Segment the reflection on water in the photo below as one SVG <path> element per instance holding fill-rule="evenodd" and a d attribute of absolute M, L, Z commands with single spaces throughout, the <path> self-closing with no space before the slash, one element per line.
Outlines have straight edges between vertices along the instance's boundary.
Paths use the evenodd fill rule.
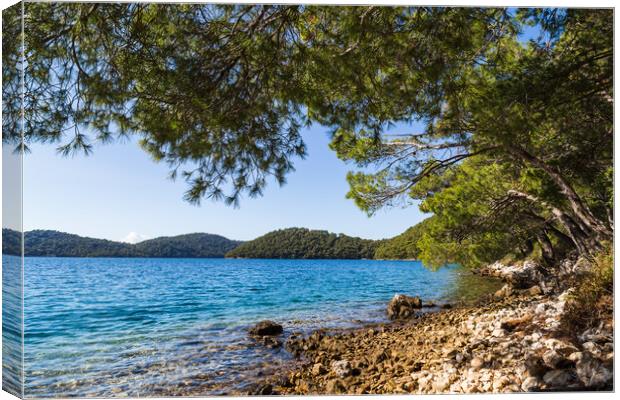
<path fill-rule="evenodd" d="M 273 319 L 283 324 L 286 335 L 320 328 L 355 327 L 374 322 L 385 322 L 385 306 L 395 293 L 417 295 L 426 300 L 449 301 L 466 274 L 454 266 L 431 273 L 418 262 L 404 261 L 344 260 L 243 260 L 221 259 L 78 259 L 26 257 L 25 303 L 26 395 L 30 397 L 85 396 L 164 396 L 221 394 L 241 391 L 274 369 L 290 363 L 291 356 L 282 348 L 269 348 L 247 336 L 250 325 L 262 319 Z M 471 284 L 481 291 L 483 278 L 473 276 Z M 464 296 L 473 296 L 467 290 Z"/>
<path fill-rule="evenodd" d="M 458 269 L 450 291 L 449 297 L 451 301 L 468 304 L 473 302 L 490 293 L 493 293 L 501 288 L 504 284 L 500 279 L 484 278 L 473 274 L 470 270 L 462 269 Z"/>
<path fill-rule="evenodd" d="M 7 391 L 19 397 L 22 392 L 22 296 L 21 273 L 21 258 L 2 254 L 2 329 L 2 388 Z"/>

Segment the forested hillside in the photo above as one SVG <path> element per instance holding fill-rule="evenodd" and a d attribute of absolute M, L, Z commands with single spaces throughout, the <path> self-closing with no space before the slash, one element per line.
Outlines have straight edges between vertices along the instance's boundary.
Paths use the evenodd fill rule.
<path fill-rule="evenodd" d="M 232 257 L 249 258 L 283 258 L 350 259 L 373 258 L 376 246 L 379 242 L 321 231 L 316 231 L 300 228 L 291 228 L 272 232 L 246 243 L 236 241 L 217 235 L 202 233 L 195 233 L 169 237 L 161 237 L 133 244 L 91 238 L 50 230 L 34 230 L 25 233 L 25 256 L 83 257 L 121 257 L 208 258 Z M 3 254 L 20 255 L 20 232 L 3 228 Z"/>
<path fill-rule="evenodd" d="M 256 239 L 242 244 L 226 254 L 227 257 L 254 258 L 315 259 L 373 259 L 377 243 L 375 241 L 317 230 L 311 230 L 303 228 L 290 228 L 271 232 Z"/>
<path fill-rule="evenodd" d="M 69 257 L 126 257 L 133 256 L 133 249 L 131 244 L 111 241 L 107 240 L 84 237 L 78 235 L 48 230 L 34 230 L 25 233 L 24 242 L 25 256 L 46 256 Z"/>
<path fill-rule="evenodd" d="M 375 253 L 375 259 L 418 259 L 420 254 L 420 249 L 418 243 L 422 237 L 425 228 L 433 217 L 431 217 L 411 227 L 401 234 L 387 240 L 381 241 L 377 246 Z"/>
<path fill-rule="evenodd" d="M 20 232 L 14 230 L 3 228 L 2 233 L 2 254 L 13 255 L 21 255 L 21 236 Z"/>
<path fill-rule="evenodd" d="M 235 248 L 242 242 L 228 239 L 222 236 L 204 233 L 193 233 L 169 237 L 161 237 L 137 243 L 134 247 L 134 251 L 138 256 L 147 257 L 180 257 L 203 258 L 211 258 L 222 257 L 229 251 Z"/>
<path fill-rule="evenodd" d="M 77 235 L 48 230 L 34 230 L 25 233 L 25 256 L 87 257 L 160 257 L 167 258 L 171 257 L 188 258 L 214 258 L 223 257 L 225 253 L 236 247 L 241 242 L 230 240 L 218 235 L 198 233 L 169 237 L 162 237 L 133 244 L 83 237 Z M 3 254 L 20 255 L 20 242 L 19 233 L 13 230 L 3 228 Z"/>

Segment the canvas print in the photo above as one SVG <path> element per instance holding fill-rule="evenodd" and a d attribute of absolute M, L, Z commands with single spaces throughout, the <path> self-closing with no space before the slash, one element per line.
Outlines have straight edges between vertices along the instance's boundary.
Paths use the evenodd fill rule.
<path fill-rule="evenodd" d="M 613 8 L 434 7 L 365 5 L 64 2 L 25 2 L 2 12 L 2 220 L 2 389 L 21 398 L 413 394 L 614 391 Z"/>

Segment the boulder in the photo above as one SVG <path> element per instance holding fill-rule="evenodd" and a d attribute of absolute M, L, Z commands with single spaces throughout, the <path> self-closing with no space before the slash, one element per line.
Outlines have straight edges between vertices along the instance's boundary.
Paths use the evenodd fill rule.
<path fill-rule="evenodd" d="M 459 354 L 457 349 L 447 346 L 449 347 L 444 348 L 443 351 L 443 356 L 449 359 L 453 359 L 455 358 L 457 354 Z"/>
<path fill-rule="evenodd" d="M 568 368 L 574 366 L 574 363 L 575 362 L 564 356 L 559 352 L 555 350 L 547 350 L 542 356 L 543 361 L 545 365 L 552 369 L 563 369 Z"/>
<path fill-rule="evenodd" d="M 596 357 L 601 357 L 602 353 L 600 346 L 593 342 L 587 342 L 582 344 L 583 349 L 590 353 Z"/>
<path fill-rule="evenodd" d="M 523 381 L 521 385 L 521 389 L 525 392 L 530 392 L 538 390 L 540 388 L 541 382 L 537 377 L 529 376 L 531 377 L 528 377 Z"/>
<path fill-rule="evenodd" d="M 258 323 L 249 330 L 249 334 L 256 336 L 273 336 L 278 335 L 283 333 L 283 329 L 282 325 L 276 323 L 268 320 L 265 320 Z"/>
<path fill-rule="evenodd" d="M 475 271 L 477 274 L 497 277 L 507 282 L 516 289 L 526 289 L 543 282 L 547 274 L 547 272 L 543 266 L 537 263 L 530 261 L 523 262 L 512 265 L 506 265 L 500 262 L 494 263 L 481 268 Z"/>
<path fill-rule="evenodd" d="M 613 379 L 613 373 L 603 365 L 603 363 L 587 354 L 581 353 L 575 354 L 574 352 L 570 357 L 576 360 L 576 372 L 579 379 L 585 386 L 586 388 L 597 389 L 606 389 L 612 387 Z"/>
<path fill-rule="evenodd" d="M 422 307 L 422 300 L 418 297 L 412 297 L 400 294 L 396 294 L 389 303 L 387 309 L 387 314 L 389 318 L 393 320 L 398 319 L 408 318 L 414 316 L 416 311 Z"/>
<path fill-rule="evenodd" d="M 526 356 L 525 363 L 526 372 L 527 371 L 529 376 L 536 377 L 540 377 L 544 375 L 549 369 L 546 365 L 541 357 L 534 355 Z"/>
<path fill-rule="evenodd" d="M 352 369 L 350 362 L 346 360 L 338 360 L 340 361 L 336 361 L 332 362 L 331 367 L 332 372 L 337 376 L 343 378 L 348 376 L 351 375 Z"/>
<path fill-rule="evenodd" d="M 293 384 L 290 379 L 289 376 L 285 375 L 280 375 L 282 376 L 277 377 L 275 381 L 276 385 L 279 386 L 286 388 L 289 388 L 293 386 Z"/>
<path fill-rule="evenodd" d="M 543 377 L 543 381 L 547 384 L 549 388 L 563 388 L 565 389 L 568 384 L 574 379 L 573 374 L 567 370 L 551 370 L 546 373 Z"/>
<path fill-rule="evenodd" d="M 518 268 L 514 268 L 511 274 L 506 278 L 516 289 L 526 289 L 538 284 L 544 280 L 547 273 L 544 267 L 536 262 L 526 261 Z"/>

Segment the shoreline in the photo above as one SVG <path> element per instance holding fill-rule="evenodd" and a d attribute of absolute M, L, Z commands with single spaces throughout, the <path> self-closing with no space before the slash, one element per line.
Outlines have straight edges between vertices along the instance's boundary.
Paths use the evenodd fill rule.
<path fill-rule="evenodd" d="M 425 313 L 415 318 L 368 325 L 361 328 L 327 330 L 319 329 L 307 336 L 289 339 L 285 347 L 296 359 L 278 374 L 254 386 L 248 393 L 293 395 L 306 394 L 396 394 L 522 392 L 573 390 L 613 390 L 613 318 L 581 332 L 567 332 L 563 319 L 574 289 L 560 285 L 563 274 L 575 272 L 578 262 L 563 263 L 554 279 L 541 275 L 538 264 L 526 262 L 519 266 L 504 268 L 496 262 L 478 273 L 498 277 L 508 282 L 503 288 L 474 305 L 462 305 L 456 308 Z"/>
<path fill-rule="evenodd" d="M 31 340 L 28 345 L 40 353 L 40 359 L 30 361 L 31 371 L 45 371 L 36 375 L 32 373 L 28 388 L 31 393 L 41 396 L 78 395 L 86 390 L 93 395 L 133 395 L 149 393 L 160 395 L 206 395 L 245 391 L 252 384 L 272 375 L 272 371 L 290 363 L 292 357 L 280 344 L 271 341 L 255 343 L 247 332 L 258 320 L 271 318 L 284 325 L 285 335 L 276 338 L 282 345 L 292 332 L 307 335 L 320 328 L 357 328 L 372 323 L 387 322 L 384 303 L 407 282 L 414 292 L 419 292 L 425 299 L 435 295 L 438 303 L 460 280 L 460 274 L 448 269 L 433 273 L 417 264 L 410 265 L 385 263 L 380 261 L 326 262 L 233 262 L 246 268 L 237 273 L 220 260 L 194 263 L 200 267 L 188 269 L 193 263 L 183 260 L 173 264 L 163 259 L 155 262 L 81 259 L 63 262 L 50 258 L 32 263 L 27 285 L 46 289 L 49 282 L 66 281 L 76 297 L 85 303 L 95 300 L 115 312 L 113 316 L 88 309 L 57 318 L 56 314 L 46 312 L 48 308 L 67 309 L 67 304 L 58 295 L 39 302 L 28 300 L 26 307 L 32 322 L 44 328 L 38 333 L 52 335 L 61 349 L 73 352 L 72 364 L 89 362 L 89 378 L 77 381 L 65 361 L 47 346 L 48 340 Z M 85 320 L 89 321 L 88 329 L 94 338 L 102 337 L 116 326 L 124 328 L 113 340 L 93 340 L 90 349 L 75 348 L 74 343 L 82 340 L 76 333 L 69 335 L 73 327 L 81 327 Z M 116 355 L 109 359 L 93 358 L 95 351 Z M 93 278 L 83 284 L 78 278 L 86 273 Z M 68 329 L 52 329 L 60 319 Z M 480 286 L 492 279 L 476 279 Z M 47 370 L 39 369 L 43 362 L 47 362 Z M 132 301 L 137 297 L 143 299 L 138 305 Z M 127 292 L 127 284 L 135 289 Z M 188 315 L 188 306 L 195 310 Z M 129 386 L 126 381 L 129 377 L 133 383 Z M 165 298 L 161 293 L 173 293 Z"/>

